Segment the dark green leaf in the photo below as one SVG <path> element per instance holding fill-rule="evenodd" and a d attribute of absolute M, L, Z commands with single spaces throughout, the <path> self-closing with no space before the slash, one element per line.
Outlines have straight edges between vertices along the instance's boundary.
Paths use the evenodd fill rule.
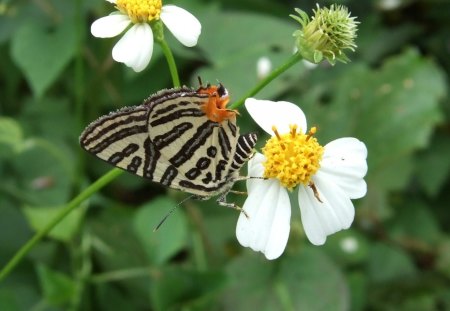
<path fill-rule="evenodd" d="M 224 303 L 227 309 L 238 310 L 313 310 L 349 310 L 349 294 L 347 284 L 335 264 L 329 260 L 327 256 L 317 249 L 308 247 L 303 249 L 299 254 L 291 255 L 286 254 L 275 261 L 268 261 L 254 253 L 238 258 L 231 263 L 228 269 L 231 279 L 231 285 L 227 292 Z M 320 293 L 320 299 L 317 299 L 317 293 Z"/>
<path fill-rule="evenodd" d="M 37 139 L 28 139 L 24 144 L 23 151 L 14 158 L 12 162 L 12 166 L 16 174 L 15 178 L 17 182 L 14 191 L 18 193 L 27 204 L 39 206 L 52 206 L 66 203 L 69 196 L 72 174 L 72 164 L 65 153 L 56 145 L 45 140 Z M 11 183 L 8 187 L 15 187 Z"/>
<path fill-rule="evenodd" d="M 183 211 L 180 209 L 176 210 L 162 225 L 155 233 L 153 230 L 158 224 L 177 203 L 165 197 L 160 197 L 153 200 L 139 209 L 135 215 L 133 223 L 136 236 L 138 237 L 151 262 L 156 264 L 160 264 L 164 262 L 174 255 L 184 247 L 186 246 L 187 237 L 188 233 L 186 220 Z"/>
<path fill-rule="evenodd" d="M 23 25 L 16 33 L 12 40 L 11 51 L 11 55 L 15 62 L 21 69 L 26 77 L 35 95 L 39 97 L 52 85 L 61 73 L 64 68 L 72 58 L 76 50 L 76 41 L 74 23 L 67 19 L 54 30 L 45 29 L 39 24 L 28 23 Z"/>
<path fill-rule="evenodd" d="M 392 280 L 415 276 L 417 271 L 410 257 L 401 249 L 379 243 L 373 245 L 370 253 L 368 269 L 370 278 L 375 282 L 379 282 L 392 281 Z"/>
<path fill-rule="evenodd" d="M 418 156 L 415 163 L 419 181 L 426 192 L 431 196 L 436 196 L 440 190 L 441 190 L 449 176 L 450 170 L 450 141 L 447 136 L 440 134 L 433 139 L 428 149 Z"/>
<path fill-rule="evenodd" d="M 37 267 L 38 278 L 40 282 L 44 297 L 47 302 L 52 305 L 62 305 L 70 301 L 73 296 L 75 292 L 75 285 L 73 280 L 63 273 L 52 270 L 44 265 L 40 264 Z"/>
<path fill-rule="evenodd" d="M 4 234 L 0 234 L 0 266 L 3 266 L 13 255 L 31 236 L 31 232 L 26 221 L 20 211 L 11 203 L 1 198 L 0 203 L 0 228 Z M 15 233 L 13 234 L 6 234 L 8 233 Z"/>
<path fill-rule="evenodd" d="M 174 268 L 170 267 L 162 270 L 156 277 L 154 285 L 151 288 L 151 297 L 155 310 L 179 310 L 186 307 L 190 310 L 211 310 L 215 304 L 211 303 L 216 299 L 217 291 L 224 286 L 225 278 L 223 273 L 214 271 L 202 272 L 179 268 Z"/>
<path fill-rule="evenodd" d="M 441 236 L 441 231 L 437 222 L 432 212 L 428 206 L 423 203 L 417 201 L 407 201 L 396 208 L 397 216 L 394 220 L 389 223 L 389 231 L 392 237 L 397 240 L 403 241 L 407 243 L 410 241 L 420 244 L 424 243 L 429 246 L 431 251 L 432 246 L 438 241 Z"/>

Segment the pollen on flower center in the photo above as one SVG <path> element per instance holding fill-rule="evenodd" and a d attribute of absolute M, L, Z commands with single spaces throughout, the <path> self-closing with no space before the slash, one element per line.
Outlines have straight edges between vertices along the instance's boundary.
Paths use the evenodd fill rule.
<path fill-rule="evenodd" d="M 160 16 L 162 4 L 162 0 L 116 0 L 116 8 L 123 13 L 128 15 L 133 23 L 137 23 L 148 22 L 154 20 L 158 20 Z"/>
<path fill-rule="evenodd" d="M 262 150 L 266 158 L 266 162 L 263 163 L 265 168 L 264 175 L 265 178 L 275 178 L 279 179 L 282 185 L 290 190 L 300 184 L 308 185 L 311 178 L 317 171 L 320 167 L 320 162 L 322 158 L 324 148 L 318 142 L 314 136 L 316 129 L 314 126 L 307 135 L 297 131 L 297 126 L 291 124 L 289 134 L 280 135 L 274 126 L 273 129 L 275 136 L 268 140 L 265 146 Z"/>

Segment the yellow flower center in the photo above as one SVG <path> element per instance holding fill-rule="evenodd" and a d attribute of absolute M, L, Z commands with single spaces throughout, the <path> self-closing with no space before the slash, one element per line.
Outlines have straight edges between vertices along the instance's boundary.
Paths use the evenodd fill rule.
<path fill-rule="evenodd" d="M 154 20 L 158 20 L 160 16 L 162 4 L 162 0 L 117 0 L 116 5 L 117 9 L 123 13 L 128 15 L 133 23 L 137 23 L 148 22 Z"/>
<path fill-rule="evenodd" d="M 297 125 L 291 125 L 289 134 L 280 135 L 275 127 L 271 128 L 275 132 L 275 136 L 268 140 L 262 151 L 266 158 L 266 160 L 263 164 L 265 168 L 264 175 L 265 178 L 277 178 L 283 186 L 291 190 L 299 184 L 308 185 L 312 176 L 319 170 L 324 149 L 313 136 L 317 130 L 314 126 L 307 135 L 297 131 Z"/>

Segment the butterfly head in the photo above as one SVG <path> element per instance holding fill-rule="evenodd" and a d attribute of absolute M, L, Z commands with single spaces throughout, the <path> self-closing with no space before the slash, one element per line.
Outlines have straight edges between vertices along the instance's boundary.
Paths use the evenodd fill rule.
<path fill-rule="evenodd" d="M 219 123 L 229 119 L 234 120 L 236 117 L 237 111 L 225 108 L 229 101 L 229 94 L 226 88 L 220 83 L 217 85 L 213 85 L 207 84 L 206 87 L 201 85 L 197 91 L 198 94 L 204 94 L 208 95 L 207 99 L 202 108 L 209 120 Z"/>

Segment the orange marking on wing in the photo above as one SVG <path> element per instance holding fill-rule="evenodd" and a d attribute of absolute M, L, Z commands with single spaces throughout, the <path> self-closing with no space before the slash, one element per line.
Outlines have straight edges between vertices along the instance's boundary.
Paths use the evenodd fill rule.
<path fill-rule="evenodd" d="M 226 106 L 230 100 L 228 95 L 220 97 L 217 86 L 208 86 L 206 87 L 201 87 L 196 91 L 201 94 L 208 94 L 208 100 L 202 107 L 203 112 L 205 113 L 209 120 L 219 123 L 223 122 L 225 120 L 232 120 L 236 118 L 237 111 L 235 110 L 226 109 Z"/>

